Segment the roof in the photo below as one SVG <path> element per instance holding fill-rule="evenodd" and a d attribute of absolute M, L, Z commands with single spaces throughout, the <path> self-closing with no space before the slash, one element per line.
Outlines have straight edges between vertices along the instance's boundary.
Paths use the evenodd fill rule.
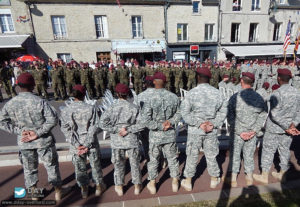
<path fill-rule="evenodd" d="M 26 41 L 29 36 L 30 35 L 0 35 L 0 48 L 21 48 L 23 43 Z"/>

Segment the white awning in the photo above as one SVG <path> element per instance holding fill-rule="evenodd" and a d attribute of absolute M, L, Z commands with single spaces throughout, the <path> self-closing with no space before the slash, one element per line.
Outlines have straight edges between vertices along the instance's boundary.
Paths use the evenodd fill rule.
<path fill-rule="evenodd" d="M 226 53 L 230 53 L 237 57 L 256 56 L 283 56 L 283 45 L 266 45 L 262 46 L 227 46 L 222 48 L 222 50 Z M 293 54 L 294 49 L 294 45 L 289 45 L 288 49 L 287 47 L 287 53 L 285 54 L 289 55 Z M 297 54 L 300 54 L 300 53 L 299 49 Z"/>
<path fill-rule="evenodd" d="M 163 40 L 144 39 L 140 40 L 113 40 L 112 43 L 112 50 L 119 54 L 124 53 L 145 53 L 162 52 L 162 51 L 165 47 L 165 41 Z"/>
<path fill-rule="evenodd" d="M 21 48 L 23 43 L 24 43 L 29 36 L 30 35 L 0 35 L 0 48 Z"/>

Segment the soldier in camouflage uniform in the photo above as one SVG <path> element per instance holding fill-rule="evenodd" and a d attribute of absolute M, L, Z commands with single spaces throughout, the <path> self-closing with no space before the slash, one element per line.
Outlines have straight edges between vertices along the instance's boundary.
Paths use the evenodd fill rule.
<path fill-rule="evenodd" d="M 92 69 L 89 68 L 89 63 L 84 63 L 83 66 L 80 71 L 80 75 L 81 85 L 85 87 L 87 89 L 89 97 L 93 98 L 93 93 L 91 85 L 91 83 Z"/>
<path fill-rule="evenodd" d="M 23 73 L 18 78 L 18 85 L 20 86 L 21 90 L 20 94 L 9 101 L 2 109 L 0 116 L 0 128 L 10 133 L 13 133 L 17 135 L 17 141 L 20 151 L 20 160 L 23 166 L 24 171 L 25 185 L 27 189 L 31 189 L 33 193 L 38 181 L 38 165 L 39 159 L 42 161 L 47 171 L 48 177 L 48 182 L 55 187 L 55 199 L 60 200 L 62 195 L 61 180 L 59 169 L 58 156 L 56 150 L 54 137 L 52 136 L 51 129 L 57 124 L 57 116 L 55 111 L 47 102 L 32 94 L 35 85 L 33 76 L 28 73 Z M 32 195 L 34 200 L 36 200 L 35 195 Z"/>
<path fill-rule="evenodd" d="M 178 64 L 174 67 L 173 71 L 175 82 L 175 92 L 178 96 L 180 93 L 180 88 L 183 88 L 183 71 L 181 67 L 180 69 L 180 62 L 178 62 Z"/>
<path fill-rule="evenodd" d="M 15 78 L 13 68 L 9 65 L 7 61 L 5 61 L 4 65 L 1 71 L 2 83 L 8 97 L 9 98 L 16 96 L 16 93 L 14 88 L 12 84 L 12 79 Z"/>
<path fill-rule="evenodd" d="M 118 69 L 118 72 L 117 70 L 119 82 L 128 86 L 129 84 L 129 71 L 125 66 L 125 62 L 123 61 L 121 61 L 121 65 Z"/>
<path fill-rule="evenodd" d="M 218 64 L 214 64 L 211 68 L 212 79 L 211 77 L 210 81 L 210 85 L 216 88 L 217 90 L 218 88 L 218 86 L 220 74 L 219 74 L 220 72 Z"/>
<path fill-rule="evenodd" d="M 166 78 L 164 74 L 158 71 L 153 77 L 154 81 L 155 89 L 152 94 L 152 95 L 147 102 L 146 100 L 142 113 L 143 120 L 150 131 L 149 136 L 149 154 L 150 160 L 147 165 L 148 169 L 148 179 L 150 182 L 146 185 L 151 194 L 156 194 L 156 185 L 155 180 L 158 175 L 158 169 L 160 157 L 163 151 L 167 159 L 171 177 L 173 178 L 172 183 L 172 191 L 177 193 L 178 189 L 179 167 L 179 163 L 177 159 L 177 151 L 176 138 L 175 127 L 179 122 L 181 117 L 179 107 L 179 100 L 176 95 L 164 89 L 164 85 Z"/>
<path fill-rule="evenodd" d="M 187 146 L 186 150 L 187 158 L 184 173 L 185 179 L 181 182 L 181 186 L 188 191 L 192 191 L 192 185 L 191 181 L 196 172 L 197 163 L 200 150 L 203 147 L 204 152 L 207 164 L 208 172 L 211 177 L 210 187 L 215 188 L 220 182 L 220 170 L 216 158 L 219 153 L 219 142 L 217 136 L 217 129 L 222 126 L 226 116 L 227 110 L 227 106 L 220 92 L 208 84 L 211 77 L 211 71 L 206 67 L 197 69 L 198 86 L 188 92 L 181 105 L 181 113 L 184 120 L 188 125 L 188 131 Z"/>
<path fill-rule="evenodd" d="M 166 83 L 165 88 L 170 91 L 171 91 L 171 84 L 172 72 L 170 68 L 169 69 L 169 65 L 168 62 L 165 62 L 165 65 L 162 72 L 163 72 L 166 77 Z"/>
<path fill-rule="evenodd" d="M 53 68 L 50 73 L 51 73 L 52 82 L 52 86 L 54 91 L 54 96 L 55 100 L 58 100 L 60 96 L 60 99 L 65 99 L 66 95 L 65 96 L 64 79 L 64 71 L 62 69 L 58 69 L 58 67 L 57 62 L 53 62 L 52 65 Z"/>
<path fill-rule="evenodd" d="M 139 67 L 139 63 L 135 61 L 134 66 L 132 69 L 132 75 L 134 79 L 134 87 L 136 94 L 138 94 L 142 92 L 143 80 L 144 75 L 144 71 Z"/>
<path fill-rule="evenodd" d="M 187 90 L 191 90 L 192 88 L 196 87 L 196 71 L 192 68 L 191 68 L 186 72 L 187 76 Z"/>
<path fill-rule="evenodd" d="M 262 86 L 262 88 L 258 89 L 256 92 L 263 98 L 265 102 L 269 101 L 269 95 L 268 90 L 270 86 L 271 85 L 267 82 L 264 82 Z"/>
<path fill-rule="evenodd" d="M 143 129 L 143 125 L 137 124 L 137 120 L 139 111 L 137 106 L 132 104 L 126 100 L 129 92 L 128 86 L 123 84 L 118 84 L 115 89 L 117 94 L 119 98 L 112 106 L 105 111 L 101 118 L 100 123 L 100 127 L 104 130 L 110 133 L 111 140 L 112 156 L 111 160 L 114 165 L 114 176 L 115 190 L 118 195 L 121 196 L 123 195 L 124 178 L 125 174 L 126 153 L 128 154 L 131 170 L 132 182 L 135 186 L 134 194 L 137 195 L 141 192 L 141 183 L 142 185 L 140 166 L 139 168 L 140 160 L 140 155 L 138 138 L 136 133 L 137 133 Z"/>
<path fill-rule="evenodd" d="M 96 63 L 95 67 L 96 67 L 93 71 L 93 77 L 95 84 L 96 94 L 97 98 L 99 98 L 104 95 L 105 89 L 104 78 L 105 80 L 105 72 L 103 68 L 102 68 L 100 63 Z"/>
<path fill-rule="evenodd" d="M 61 108 L 60 127 L 70 145 L 70 152 L 72 156 L 72 161 L 75 167 L 75 171 L 76 179 L 77 183 L 81 189 L 82 198 L 87 198 L 88 194 L 89 178 L 87 164 L 87 158 L 89 158 L 89 162 L 91 166 L 92 170 L 92 178 L 96 185 L 96 190 L 95 195 L 98 196 L 107 188 L 103 181 L 103 175 L 101 165 L 100 146 L 97 137 L 97 133 L 99 132 L 98 123 L 100 118 L 96 109 L 96 107 L 83 102 L 85 95 L 86 91 L 84 87 L 80 85 L 75 85 L 73 88 L 73 93 L 74 101 L 69 103 L 64 107 Z"/>
<path fill-rule="evenodd" d="M 73 68 L 71 63 L 67 63 L 66 69 L 64 71 L 64 78 L 66 83 L 66 87 L 68 95 L 69 96 L 71 96 L 73 86 L 74 87 L 76 83 L 76 72 L 74 68 Z"/>
<path fill-rule="evenodd" d="M 38 92 L 38 96 L 42 96 L 43 93 L 45 95 L 43 95 L 45 99 L 48 99 L 48 94 L 46 89 L 48 77 L 48 74 L 46 68 L 40 68 L 38 64 L 36 64 L 34 70 L 32 71 L 34 79 L 35 79 L 37 94 Z"/>
<path fill-rule="evenodd" d="M 117 75 L 113 65 L 111 65 L 107 74 L 107 81 L 108 83 L 107 87 L 114 95 L 116 84 L 116 77 Z"/>
<path fill-rule="evenodd" d="M 270 114 L 267 120 L 266 127 L 266 131 L 263 139 L 263 143 L 261 161 L 262 174 L 260 175 L 254 174 L 253 176 L 255 180 L 266 184 L 268 183 L 268 175 L 273 162 L 274 155 L 278 149 L 280 160 L 280 172 L 272 172 L 272 176 L 278 179 L 283 182 L 285 181 L 285 177 L 283 177 L 288 168 L 290 156 L 290 147 L 292 140 L 292 136 L 300 135 L 300 132 L 295 128 L 300 122 L 300 92 L 296 89 L 288 84 L 292 76 L 291 71 L 287 69 L 277 69 L 278 76 L 277 80 L 280 85 L 280 88 L 273 92 L 270 98 Z"/>
<path fill-rule="evenodd" d="M 254 154 L 256 147 L 256 142 L 257 140 L 256 135 L 260 133 L 267 116 L 266 110 L 267 111 L 265 102 L 261 96 L 252 89 L 253 85 L 255 81 L 255 75 L 252 73 L 246 72 L 248 73 L 242 73 L 241 85 L 243 90 L 233 95 L 230 99 L 228 105 L 228 114 L 227 119 L 230 126 L 232 141 L 231 140 L 230 162 L 228 171 L 232 173 L 231 176 L 231 187 L 237 187 L 237 176 L 240 170 L 241 157 L 241 153 L 243 153 L 244 165 L 244 170 L 246 174 L 246 182 L 248 186 L 253 185 L 254 156 Z"/>

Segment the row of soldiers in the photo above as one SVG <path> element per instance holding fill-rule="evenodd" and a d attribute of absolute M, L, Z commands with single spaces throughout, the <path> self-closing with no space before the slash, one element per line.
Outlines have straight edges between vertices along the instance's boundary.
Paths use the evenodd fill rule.
<path fill-rule="evenodd" d="M 207 67 L 197 68 L 197 86 L 188 92 L 181 103 L 175 94 L 165 89 L 167 82 L 167 77 L 161 72 L 157 72 L 146 80 L 147 90 L 139 94 L 134 105 L 128 101 L 129 88 L 126 84 L 118 83 L 115 88 L 118 98 L 100 117 L 96 107 L 84 102 L 85 92 L 85 87 L 81 85 L 75 85 L 72 89 L 73 101 L 66 102 L 66 106 L 61 108 L 60 126 L 70 146 L 77 182 L 81 189 L 82 197 L 86 198 L 88 194 L 89 177 L 87 171 L 87 156 L 90 161 L 93 179 L 96 184 L 96 195 L 100 195 L 106 188 L 103 182 L 99 145 L 96 135 L 100 129 L 110 132 L 112 153 L 111 161 L 114 165 L 114 174 L 115 190 L 119 197 L 123 195 L 126 155 L 129 159 L 132 179 L 136 195 L 140 194 L 142 181 L 140 166 L 140 156 L 139 143 L 137 133 L 142 132 L 142 139 L 149 142 L 148 154 L 150 159 L 147 164 L 148 172 L 148 181 L 147 188 L 151 194 L 155 194 L 158 174 L 159 161 L 163 156 L 167 158 L 172 180 L 171 188 L 173 192 L 178 192 L 180 175 L 176 139 L 176 127 L 182 119 L 188 125 L 188 129 L 186 153 L 187 157 L 183 174 L 185 178 L 181 182 L 181 186 L 188 191 L 192 191 L 192 179 L 196 172 L 200 150 L 203 149 L 207 164 L 208 172 L 211 177 L 210 187 L 215 188 L 221 181 L 221 171 L 216 159 L 219 151 L 217 132 L 227 118 L 230 128 L 231 140 L 230 163 L 229 167 L 230 175 L 227 179 L 233 187 L 237 185 L 236 179 L 240 171 L 241 159 L 241 153 L 243 153 L 244 165 L 247 185 L 253 185 L 253 179 L 263 183 L 268 183 L 268 175 L 273 162 L 274 154 L 279 151 L 281 172 L 272 172 L 273 177 L 283 180 L 288 167 L 292 137 L 300 134 L 296 127 L 300 122 L 300 92 L 288 84 L 292 76 L 290 69 L 277 69 L 277 82 L 281 87 L 271 94 L 269 114 L 266 103 L 260 95 L 253 90 L 255 79 L 255 74 L 243 71 L 240 82 L 242 90 L 225 100 L 220 91 L 209 85 L 212 75 L 211 70 Z M 54 139 L 50 132 L 57 122 L 57 116 L 55 110 L 45 101 L 31 93 L 35 85 L 33 77 L 27 72 L 18 76 L 18 84 L 21 88 L 21 93 L 6 104 L 0 112 L 0 128 L 9 132 L 17 134 L 24 171 L 26 188 L 35 188 L 37 181 L 37 169 L 38 156 L 42 159 L 48 172 L 49 182 L 55 186 L 57 201 L 61 198 L 62 190 Z M 254 166 L 254 154 L 257 136 L 263 132 L 263 128 L 265 132 L 263 140 L 261 164 L 263 174 L 253 174 Z M 28 165 L 29 161 L 36 164 Z"/>

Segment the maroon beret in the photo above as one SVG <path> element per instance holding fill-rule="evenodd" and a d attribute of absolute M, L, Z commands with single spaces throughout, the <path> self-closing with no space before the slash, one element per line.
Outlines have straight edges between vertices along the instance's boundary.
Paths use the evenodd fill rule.
<path fill-rule="evenodd" d="M 236 82 L 237 79 L 234 77 L 232 78 L 232 82 Z"/>
<path fill-rule="evenodd" d="M 263 87 L 266 87 L 268 89 L 270 86 L 271 85 L 267 82 L 264 82 Z"/>
<path fill-rule="evenodd" d="M 118 83 L 115 89 L 116 92 L 119 93 L 124 94 L 128 94 L 129 93 L 129 89 L 127 85 L 119 83 L 119 85 Z"/>
<path fill-rule="evenodd" d="M 285 68 L 286 69 L 278 69 L 277 71 L 279 76 L 280 75 L 287 75 L 291 77 L 292 77 L 292 74 L 290 70 Z"/>
<path fill-rule="evenodd" d="M 276 84 L 275 83 L 272 87 L 272 91 L 274 91 L 278 89 L 279 87 L 280 89 L 280 85 Z"/>
<path fill-rule="evenodd" d="M 211 76 L 211 72 L 208 67 L 202 67 L 197 69 L 197 73 L 200 75 L 200 74 L 208 77 L 211 78 L 212 74 Z"/>
<path fill-rule="evenodd" d="M 164 80 L 162 81 L 166 82 L 166 76 L 161 72 L 156 72 L 153 77 L 153 80 L 157 79 Z"/>
<path fill-rule="evenodd" d="M 243 76 L 250 78 L 254 83 L 255 80 L 255 75 L 253 73 L 247 72 L 243 72 L 242 75 Z"/>
<path fill-rule="evenodd" d="M 145 80 L 148 81 L 153 81 L 153 76 L 146 76 Z"/>
<path fill-rule="evenodd" d="M 26 85 L 35 86 L 35 82 L 33 77 L 30 73 L 26 72 L 27 73 L 22 73 L 22 74 L 18 76 L 17 81 L 18 84 L 21 84 L 19 83 Z"/>
<path fill-rule="evenodd" d="M 224 73 L 223 78 L 229 78 L 229 75 L 225 74 Z"/>
<path fill-rule="evenodd" d="M 73 90 L 74 90 L 81 92 L 85 97 L 86 91 L 86 90 L 84 86 L 77 84 L 79 85 L 75 85 L 73 88 Z"/>

